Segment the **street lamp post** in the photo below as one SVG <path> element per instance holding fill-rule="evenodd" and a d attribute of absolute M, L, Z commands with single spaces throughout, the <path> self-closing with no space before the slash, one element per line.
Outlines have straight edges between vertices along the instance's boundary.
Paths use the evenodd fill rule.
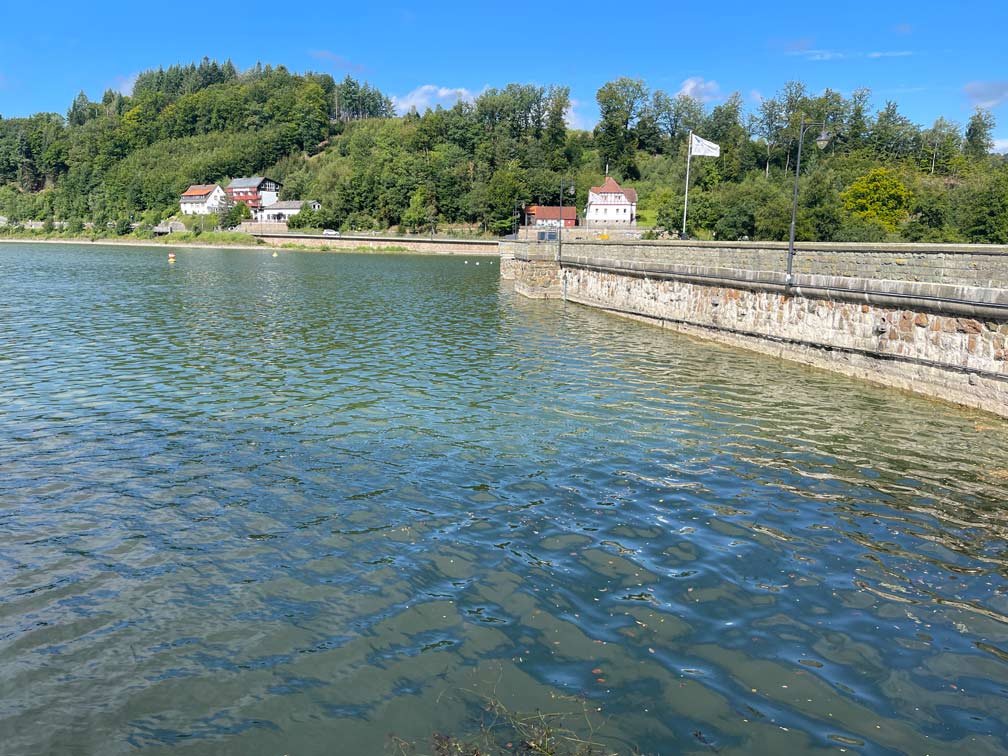
<path fill-rule="evenodd" d="M 785 286 L 790 288 L 792 284 L 792 272 L 793 264 L 797 205 L 802 147 L 807 129 L 811 127 L 820 127 L 821 133 L 816 139 L 816 145 L 820 150 L 825 148 L 830 140 L 830 135 L 825 131 L 826 122 L 812 122 L 806 123 L 804 114 L 802 114 L 800 125 L 792 206 L 792 216 L 790 226 L 787 265 Z"/>

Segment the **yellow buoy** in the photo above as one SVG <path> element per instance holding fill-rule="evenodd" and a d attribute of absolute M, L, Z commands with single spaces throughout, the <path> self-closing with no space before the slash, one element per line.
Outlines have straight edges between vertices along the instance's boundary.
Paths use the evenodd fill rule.
<path fill-rule="evenodd" d="M 278 254 L 275 250 L 272 254 L 272 258 L 273 256 L 274 258 L 278 256 Z"/>

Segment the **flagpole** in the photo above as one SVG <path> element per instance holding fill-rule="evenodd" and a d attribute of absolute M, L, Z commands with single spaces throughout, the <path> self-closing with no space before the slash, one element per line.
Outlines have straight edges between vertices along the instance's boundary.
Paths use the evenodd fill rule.
<path fill-rule="evenodd" d="M 686 237 L 686 226 L 688 199 L 689 180 L 690 172 L 690 165 L 692 150 L 692 146 L 693 132 L 690 130 L 688 138 L 689 145 L 688 150 L 686 180 L 684 200 L 684 208 L 681 239 Z"/>

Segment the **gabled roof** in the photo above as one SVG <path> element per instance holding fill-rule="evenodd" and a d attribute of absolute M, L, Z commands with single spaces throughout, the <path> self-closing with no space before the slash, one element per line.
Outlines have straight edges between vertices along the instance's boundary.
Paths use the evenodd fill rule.
<path fill-rule="evenodd" d="M 311 201 L 297 200 L 289 200 L 285 201 L 280 201 L 268 206 L 264 208 L 265 211 L 284 210 L 300 210 L 304 204 Z"/>
<path fill-rule="evenodd" d="M 205 197 L 213 192 L 218 186 L 216 183 L 211 185 L 191 185 L 182 195 L 183 198 L 200 198 Z"/>
<path fill-rule="evenodd" d="M 537 220 L 560 220 L 561 207 L 557 206 L 545 206 L 535 205 L 528 208 L 528 213 L 535 215 Z M 562 209 L 562 216 L 564 220 L 576 220 L 576 208 L 572 206 L 564 206 Z"/>
<path fill-rule="evenodd" d="M 246 177 L 236 178 L 231 181 L 227 188 L 230 189 L 258 189 L 261 184 L 268 179 L 265 177 L 256 176 L 252 177 Z"/>
<path fill-rule="evenodd" d="M 637 203 L 637 193 L 635 189 L 628 187 L 624 188 L 619 185 L 611 176 L 607 176 L 603 184 L 597 187 L 591 187 L 590 191 L 595 194 L 609 193 L 624 194 L 627 200 L 632 203 Z"/>
<path fill-rule="evenodd" d="M 604 183 L 600 186 L 596 187 L 591 187 L 591 191 L 594 193 L 619 193 L 623 191 L 617 182 L 610 176 L 606 176 Z"/>

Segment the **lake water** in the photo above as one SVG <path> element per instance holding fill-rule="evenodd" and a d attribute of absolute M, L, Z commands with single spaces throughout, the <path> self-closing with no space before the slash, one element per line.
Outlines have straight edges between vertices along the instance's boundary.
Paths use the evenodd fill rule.
<path fill-rule="evenodd" d="M 429 751 L 432 733 L 476 734 L 488 699 L 517 713 L 574 712 L 570 722 L 617 752 L 755 754 L 816 753 L 1004 754 L 1008 748 L 1008 428 L 996 418 L 666 332 L 576 306 L 522 299 L 500 280 L 496 259 L 180 249 L 173 265 L 163 249 L 0 244 L 0 754 L 365 754 L 389 752 L 400 737 Z"/>

